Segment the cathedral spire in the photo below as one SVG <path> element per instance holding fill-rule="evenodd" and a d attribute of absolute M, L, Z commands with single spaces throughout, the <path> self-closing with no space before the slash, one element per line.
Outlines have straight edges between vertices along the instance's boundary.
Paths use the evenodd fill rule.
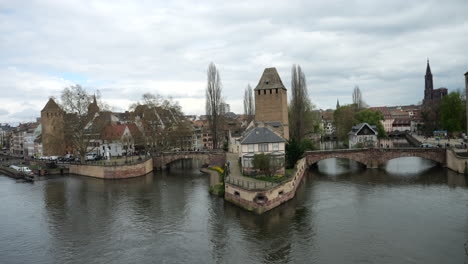
<path fill-rule="evenodd" d="M 427 65 L 426 72 L 426 76 L 431 76 L 432 75 L 429 62 L 429 60 L 427 57 Z"/>
<path fill-rule="evenodd" d="M 337 110 L 340 106 L 338 98 L 337 101 L 336 108 Z"/>

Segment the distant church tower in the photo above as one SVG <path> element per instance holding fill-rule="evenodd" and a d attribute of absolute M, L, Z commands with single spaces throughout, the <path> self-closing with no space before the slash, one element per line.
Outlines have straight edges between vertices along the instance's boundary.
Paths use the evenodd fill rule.
<path fill-rule="evenodd" d="M 339 100 L 337 99 L 336 109 L 340 108 Z"/>
<path fill-rule="evenodd" d="M 56 103 L 51 97 L 41 112 L 42 139 L 43 151 L 43 156 L 61 156 L 65 154 L 64 127 L 64 117 L 65 113 Z"/>
<path fill-rule="evenodd" d="M 283 137 L 288 140 L 289 138 L 288 112 L 287 97 L 287 90 L 283 84 L 276 68 L 266 68 L 263 73 L 258 84 L 254 90 L 255 96 L 255 110 L 256 108 L 255 119 L 256 122 L 281 122 L 283 133 Z"/>
<path fill-rule="evenodd" d="M 427 60 L 427 65 L 425 79 L 425 87 L 423 104 L 427 104 L 431 102 L 434 88 L 433 90 L 433 78 L 430 67 L 429 62 L 429 60 Z"/>

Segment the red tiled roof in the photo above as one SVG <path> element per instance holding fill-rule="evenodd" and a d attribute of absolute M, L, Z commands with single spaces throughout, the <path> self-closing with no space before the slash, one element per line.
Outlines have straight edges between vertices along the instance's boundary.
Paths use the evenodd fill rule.
<path fill-rule="evenodd" d="M 334 113 L 332 112 L 321 112 L 322 120 L 334 120 Z"/>
<path fill-rule="evenodd" d="M 368 109 L 375 111 L 380 111 L 382 114 L 385 120 L 389 119 L 393 119 L 393 118 L 389 109 L 387 109 L 389 108 L 385 106 L 383 107 L 371 107 Z"/>
<path fill-rule="evenodd" d="M 116 124 L 110 124 L 104 128 L 101 134 L 101 139 L 106 140 L 116 140 L 121 139 L 127 126 L 128 125 Z"/>

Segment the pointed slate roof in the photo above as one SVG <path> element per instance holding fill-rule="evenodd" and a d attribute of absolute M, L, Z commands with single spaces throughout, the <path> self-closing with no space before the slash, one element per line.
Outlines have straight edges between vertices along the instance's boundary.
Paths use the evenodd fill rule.
<path fill-rule="evenodd" d="M 430 67 L 429 60 L 427 60 L 426 77 L 427 76 L 428 76 L 432 75 Z"/>
<path fill-rule="evenodd" d="M 267 127 L 257 127 L 248 132 L 248 134 L 241 140 L 241 144 L 251 144 L 268 143 L 272 143 L 285 142 L 285 139 L 281 137 L 275 133 L 270 129 Z"/>
<path fill-rule="evenodd" d="M 255 90 L 266 89 L 274 89 L 278 88 L 287 90 L 286 89 L 282 82 L 280 77 L 275 67 L 272 68 L 266 68 L 263 73 L 258 84 L 255 89 Z"/>
<path fill-rule="evenodd" d="M 378 134 L 376 126 L 372 125 L 370 125 L 367 123 L 361 123 L 354 126 L 353 126 L 351 130 L 348 134 L 352 134 L 357 135 L 363 128 L 367 126 L 370 130 L 374 132 L 375 136 L 376 135 Z"/>
<path fill-rule="evenodd" d="M 46 111 L 52 111 L 61 110 L 61 109 L 55 101 L 54 101 L 51 97 L 45 106 L 41 111 L 41 112 Z"/>

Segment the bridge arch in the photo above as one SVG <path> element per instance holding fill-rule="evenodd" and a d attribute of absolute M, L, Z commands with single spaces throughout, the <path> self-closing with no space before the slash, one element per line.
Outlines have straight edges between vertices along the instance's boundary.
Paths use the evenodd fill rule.
<path fill-rule="evenodd" d="M 446 165 L 446 159 L 445 150 L 441 149 L 428 150 L 420 149 L 408 149 L 405 151 L 401 150 L 397 152 L 398 151 L 387 151 L 379 158 L 378 166 L 382 166 L 389 161 L 392 160 L 405 157 L 417 157 L 432 161 L 438 164 L 442 165 Z"/>
<path fill-rule="evenodd" d="M 337 156 L 329 157 L 322 157 L 314 159 L 308 160 L 307 164 L 309 165 L 307 166 L 312 166 L 317 164 L 318 162 L 329 159 L 333 159 L 334 158 L 339 159 L 350 160 L 360 164 L 364 166 L 368 166 L 367 165 L 363 160 L 359 160 L 355 158 L 351 157 L 346 157 L 338 155 Z"/>
<path fill-rule="evenodd" d="M 371 149 L 346 149 L 338 150 L 316 151 L 310 151 L 305 153 L 308 167 L 322 160 L 332 158 L 340 158 L 352 160 L 364 164 L 368 168 L 377 168 L 383 165 L 390 160 L 402 157 L 418 157 L 433 161 L 446 166 L 446 149 L 408 148 L 373 148 Z"/>
<path fill-rule="evenodd" d="M 186 160 L 190 159 L 194 160 L 198 160 L 205 164 L 221 166 L 226 162 L 226 154 L 223 152 L 215 152 L 217 151 L 209 152 L 197 152 L 193 151 L 191 152 L 166 152 L 158 153 L 153 159 L 153 163 L 155 168 L 161 169 L 166 168 L 172 163 L 179 160 Z"/>

